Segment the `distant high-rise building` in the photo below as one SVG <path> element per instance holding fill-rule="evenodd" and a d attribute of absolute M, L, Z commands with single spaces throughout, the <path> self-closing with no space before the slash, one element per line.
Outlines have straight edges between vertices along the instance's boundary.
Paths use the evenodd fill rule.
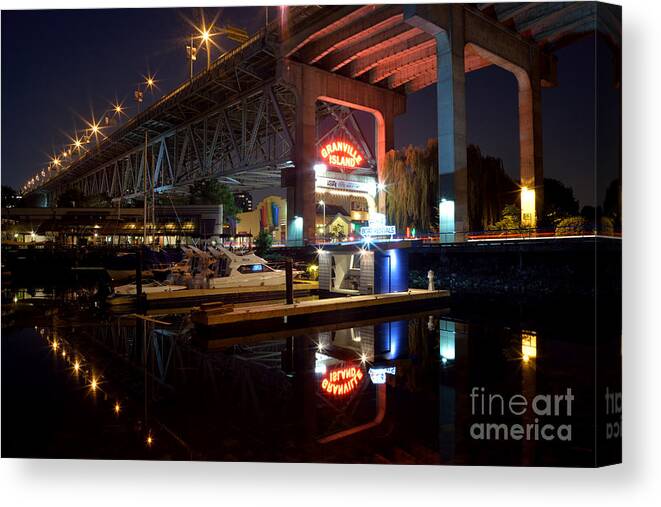
<path fill-rule="evenodd" d="M 248 212 L 253 210 L 253 206 L 252 195 L 247 192 L 240 192 L 234 194 L 235 200 L 237 206 L 241 212 Z"/>

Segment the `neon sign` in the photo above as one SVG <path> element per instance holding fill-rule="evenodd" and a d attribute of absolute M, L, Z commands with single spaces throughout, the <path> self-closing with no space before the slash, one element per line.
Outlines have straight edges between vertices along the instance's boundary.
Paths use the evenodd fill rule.
<path fill-rule="evenodd" d="M 321 148 L 321 155 L 323 160 L 329 165 L 352 170 L 358 167 L 363 160 L 363 158 L 352 144 L 344 141 L 334 141 L 328 143 Z"/>
<path fill-rule="evenodd" d="M 338 369 L 329 370 L 321 382 L 321 388 L 327 393 L 336 396 L 343 396 L 348 394 L 355 390 L 355 389 L 364 377 L 363 371 L 359 368 L 352 366 L 353 367 L 336 368 Z"/>

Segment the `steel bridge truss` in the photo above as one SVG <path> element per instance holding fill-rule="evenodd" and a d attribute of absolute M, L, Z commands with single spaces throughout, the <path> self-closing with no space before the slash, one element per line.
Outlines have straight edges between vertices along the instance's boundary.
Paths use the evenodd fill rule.
<path fill-rule="evenodd" d="M 294 143 L 295 99 L 293 93 L 283 86 L 271 82 L 225 105 L 209 109 L 205 114 L 164 133 L 157 133 L 147 130 L 147 142 L 138 146 L 74 181 L 70 186 L 79 189 L 84 195 L 105 194 L 113 198 L 131 199 L 142 196 L 145 186 L 145 166 L 147 167 L 146 182 L 147 192 L 165 192 L 189 185 L 200 179 L 215 177 L 231 186 L 234 190 L 262 188 L 279 185 L 281 170 L 292 167 L 292 151 Z"/>

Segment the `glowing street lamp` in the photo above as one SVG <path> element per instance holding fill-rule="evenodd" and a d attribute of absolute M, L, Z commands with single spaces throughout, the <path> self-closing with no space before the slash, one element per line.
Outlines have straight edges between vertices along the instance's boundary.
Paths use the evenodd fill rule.
<path fill-rule="evenodd" d="M 535 190 L 524 186 L 521 189 L 521 223 L 523 227 L 530 228 L 536 228 Z"/>

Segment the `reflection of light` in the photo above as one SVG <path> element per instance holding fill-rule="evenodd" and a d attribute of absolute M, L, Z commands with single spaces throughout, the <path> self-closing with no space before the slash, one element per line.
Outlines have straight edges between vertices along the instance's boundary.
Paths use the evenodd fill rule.
<path fill-rule="evenodd" d="M 524 362 L 528 362 L 532 358 L 536 358 L 537 356 L 536 333 L 529 331 L 521 331 L 521 349 L 522 357 Z"/>
<path fill-rule="evenodd" d="M 386 384 L 386 374 L 396 375 L 396 367 L 392 367 L 376 368 L 370 368 L 368 371 L 371 380 L 373 384 Z"/>
<path fill-rule="evenodd" d="M 439 351 L 441 356 L 441 360 L 445 362 L 449 360 L 454 360 L 456 356 L 455 347 L 456 335 L 455 322 L 442 319 L 440 321 L 440 334 Z"/>

